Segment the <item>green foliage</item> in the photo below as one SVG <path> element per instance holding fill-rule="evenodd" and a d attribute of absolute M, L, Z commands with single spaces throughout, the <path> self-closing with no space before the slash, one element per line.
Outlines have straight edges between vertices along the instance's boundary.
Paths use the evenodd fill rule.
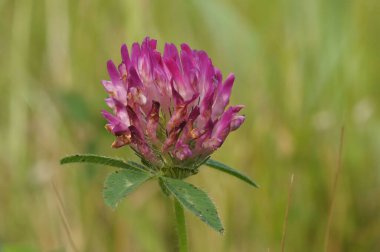
<path fill-rule="evenodd" d="M 126 162 L 122 160 L 108 157 L 101 156 L 90 154 L 77 154 L 75 155 L 68 156 L 60 160 L 61 165 L 62 164 L 75 163 L 82 162 L 98 164 L 115 167 L 126 169 L 135 170 L 139 171 L 143 170 L 144 166 L 138 164 L 133 162 Z"/>
<path fill-rule="evenodd" d="M 103 195 L 105 203 L 110 207 L 115 208 L 121 200 L 136 189 L 140 185 L 151 178 L 152 178 L 152 174 L 141 170 L 119 170 L 114 172 L 113 172 L 106 178 L 104 188 Z"/>
<path fill-rule="evenodd" d="M 257 188 L 259 187 L 256 182 L 255 182 L 247 176 L 237 170 L 234 169 L 220 162 L 210 159 L 208 159 L 205 164 L 208 166 L 223 172 L 227 173 L 240 179 Z"/>
<path fill-rule="evenodd" d="M 220 233 L 223 233 L 224 229 L 222 225 L 215 206 L 206 193 L 192 185 L 188 183 L 181 180 L 164 177 L 160 177 L 161 182 L 172 195 L 186 208 L 198 217 L 204 222 Z"/>
<path fill-rule="evenodd" d="M 78 154 L 65 157 L 59 162 L 63 164 L 83 162 L 99 164 L 122 168 L 124 169 L 110 173 L 105 181 L 103 193 L 103 197 L 106 204 L 112 208 L 116 208 L 119 202 L 129 194 L 138 188 L 138 186 L 155 176 L 156 175 L 147 171 L 145 166 L 134 162 L 126 162 L 113 158 L 89 154 Z M 215 206 L 206 193 L 192 185 L 181 180 L 161 176 L 159 179 L 159 185 L 164 193 L 168 196 L 171 194 L 186 208 L 218 232 L 223 233 L 224 229 L 222 225 Z M 219 162 L 212 160 L 208 160 L 206 164 L 219 170 L 226 172 L 243 180 L 257 187 L 256 184 L 244 175 L 233 169 Z"/>

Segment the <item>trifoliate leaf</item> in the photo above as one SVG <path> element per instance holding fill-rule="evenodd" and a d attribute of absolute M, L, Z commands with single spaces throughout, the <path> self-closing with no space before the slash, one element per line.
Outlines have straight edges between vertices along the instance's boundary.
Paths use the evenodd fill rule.
<path fill-rule="evenodd" d="M 81 162 L 90 163 L 100 164 L 108 166 L 116 167 L 126 169 L 136 170 L 140 171 L 144 169 L 142 167 L 141 165 L 137 166 L 136 163 L 130 162 L 126 162 L 122 160 L 108 157 L 95 155 L 91 154 L 76 154 L 78 155 L 74 155 L 68 156 L 60 160 L 61 165 L 62 164 L 75 163 Z"/>
<path fill-rule="evenodd" d="M 160 177 L 161 182 L 166 188 L 181 204 L 183 206 L 194 214 L 207 224 L 217 231 L 223 233 L 224 229 L 221 222 L 219 217 L 215 206 L 206 193 L 192 185 L 188 183 L 181 180 L 165 177 Z"/>
<path fill-rule="evenodd" d="M 153 175 L 145 171 L 141 170 L 126 170 L 124 169 L 113 172 L 106 178 L 104 186 L 103 195 L 104 200 L 107 205 L 113 208 L 115 208 L 121 199 L 122 199 L 132 192 L 140 185 L 146 181 L 153 177 Z"/>
<path fill-rule="evenodd" d="M 210 159 L 208 159 L 205 163 L 205 165 L 223 172 L 227 173 L 240 179 L 257 188 L 259 188 L 259 186 L 251 179 L 250 178 L 239 171 L 232 168 L 220 162 Z"/>

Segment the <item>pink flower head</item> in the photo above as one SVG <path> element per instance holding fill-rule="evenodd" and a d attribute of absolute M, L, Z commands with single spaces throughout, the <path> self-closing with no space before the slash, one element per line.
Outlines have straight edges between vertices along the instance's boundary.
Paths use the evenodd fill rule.
<path fill-rule="evenodd" d="M 104 86 L 110 97 L 106 99 L 106 104 L 112 109 L 112 113 L 105 111 L 101 112 L 108 122 L 106 127 L 116 138 L 111 147 L 118 148 L 128 144 L 140 156 L 145 164 L 160 170 L 170 169 L 177 167 L 194 170 L 211 154 L 222 145 L 229 133 L 239 128 L 244 121 L 244 116 L 238 114 L 243 107 L 242 105 L 227 107 L 235 77 L 231 73 L 223 82 L 221 72 L 212 63 L 206 52 L 193 50 L 186 44 L 182 44 L 180 53 L 174 44 L 166 44 L 163 55 L 156 50 L 156 40 L 145 38 L 141 45 L 137 43 L 132 44 L 130 55 L 126 44 L 122 45 L 121 50 L 122 61 L 117 67 L 111 60 L 106 63 L 111 81 L 102 81 Z"/>

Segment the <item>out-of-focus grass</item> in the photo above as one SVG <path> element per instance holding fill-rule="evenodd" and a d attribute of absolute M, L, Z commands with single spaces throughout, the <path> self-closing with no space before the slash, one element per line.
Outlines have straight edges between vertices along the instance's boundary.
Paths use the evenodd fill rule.
<path fill-rule="evenodd" d="M 288 251 L 322 251 L 339 143 L 339 132 L 342 125 L 346 127 L 342 171 L 338 185 L 330 235 L 329 251 L 380 251 L 380 158 L 380 126 L 379 107 L 380 95 L 379 0 L 264 1 L 225 0 L 149 1 L 0 0 L 0 140 L 0 251 L 68 251 L 72 251 L 60 215 L 56 196 L 50 182 L 54 181 L 64 202 L 65 212 L 77 247 L 82 251 L 175 251 L 175 237 L 171 205 L 154 184 L 150 183 L 123 202 L 115 212 L 103 205 L 101 194 L 103 179 L 111 169 L 84 165 L 60 168 L 57 161 L 65 154 L 87 152 L 136 159 L 127 148 L 113 150 L 109 147 L 113 137 L 103 129 L 104 122 L 99 113 L 104 106 L 103 99 L 106 95 L 99 81 L 107 78 L 105 64 L 108 58 L 119 59 L 119 45 L 140 41 L 147 35 L 158 39 L 160 49 L 166 41 L 178 43 L 187 42 L 194 48 L 206 50 L 223 73 L 234 72 L 237 78 L 231 102 L 245 104 L 246 122 L 240 130 L 232 134 L 214 158 L 241 169 L 261 184 L 261 189 L 254 190 L 235 179 L 205 168 L 189 180 L 208 191 L 218 206 L 226 228 L 225 236 L 218 235 L 194 217 L 188 215 L 191 249 L 197 251 L 279 251 L 287 197 L 287 187 L 290 174 L 295 173 L 294 192 L 289 212 L 286 246 Z"/>

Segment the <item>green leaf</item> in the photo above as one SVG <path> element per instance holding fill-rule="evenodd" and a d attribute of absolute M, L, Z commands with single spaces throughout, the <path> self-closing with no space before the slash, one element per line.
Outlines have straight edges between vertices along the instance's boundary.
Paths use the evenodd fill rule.
<path fill-rule="evenodd" d="M 170 197 L 170 192 L 165 185 L 162 179 L 160 179 L 159 178 L 158 183 L 160 187 L 160 188 L 165 195 L 169 197 Z"/>
<path fill-rule="evenodd" d="M 137 170 L 120 170 L 113 172 L 109 174 L 105 181 L 103 193 L 103 197 L 106 204 L 114 209 L 117 206 L 121 199 L 122 199 L 132 192 L 140 185 L 146 181 L 153 177 L 153 175 L 145 171 L 135 169 Z"/>
<path fill-rule="evenodd" d="M 223 172 L 227 173 L 240 179 L 257 188 L 259 188 L 259 186 L 251 179 L 250 178 L 239 171 L 232 168 L 220 162 L 210 159 L 209 159 L 204 163 L 208 166 Z"/>
<path fill-rule="evenodd" d="M 142 170 L 142 166 L 141 165 L 137 166 L 135 163 L 131 162 L 126 163 L 125 161 L 118 159 L 90 154 L 76 154 L 78 155 L 74 155 L 68 156 L 60 160 L 60 164 L 77 163 L 81 162 L 90 163 L 100 164 L 108 166 L 116 167 L 126 169 L 136 170 L 140 171 Z"/>
<path fill-rule="evenodd" d="M 215 206 L 206 193 L 192 185 L 188 183 L 181 180 L 165 177 L 160 177 L 161 182 L 172 195 L 186 208 L 198 217 L 204 222 L 220 233 L 223 233 L 224 229 L 222 225 Z"/>

